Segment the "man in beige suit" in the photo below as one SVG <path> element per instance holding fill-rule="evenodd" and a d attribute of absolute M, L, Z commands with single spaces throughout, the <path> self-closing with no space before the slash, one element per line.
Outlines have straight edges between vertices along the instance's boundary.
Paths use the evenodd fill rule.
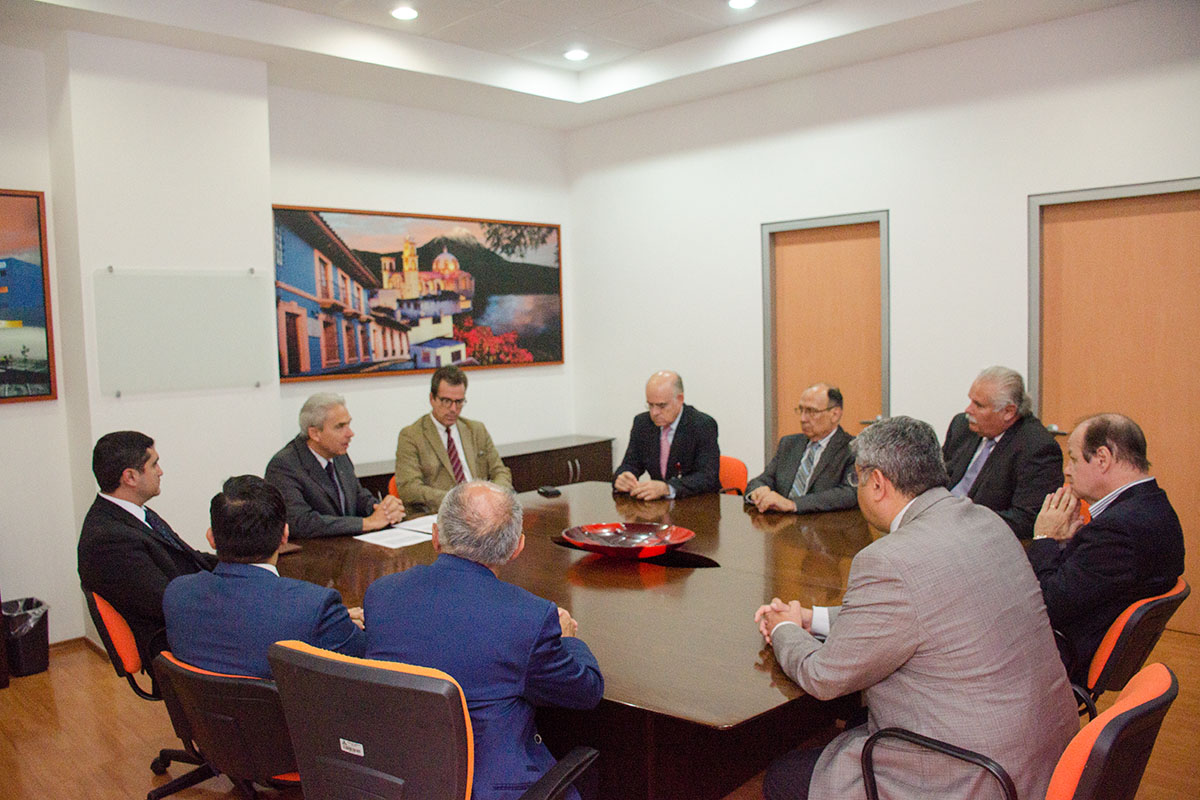
<path fill-rule="evenodd" d="M 847 730 L 820 750 L 797 750 L 776 760 L 768 769 L 763 788 L 766 799 L 862 797 L 861 748 L 868 735 L 886 727 L 901 727 L 989 755 L 1010 773 L 1020 797 L 1043 797 L 1057 759 L 1080 726 L 1073 697 L 1056 648 L 1039 587 L 1021 546 L 1005 523 L 992 511 L 950 494 L 936 434 L 925 422 L 899 416 L 870 425 L 853 443 L 858 503 L 869 524 L 889 533 L 859 552 L 853 560 L 842 607 L 809 609 L 774 598 L 754 615 L 782 668 L 808 693 L 823 700 L 862 690 L 869 711 L 867 724 Z M 992 795 L 991 777 L 976 767 L 903 744 L 884 742 L 876 750 L 875 769 L 882 795 L 891 798 L 970 798 Z M 828 635 L 823 644 L 814 634 Z"/>
<path fill-rule="evenodd" d="M 467 376 L 458 367 L 448 366 L 437 369 L 432 376 L 430 400 L 431 412 L 400 431 L 397 444 L 395 478 L 399 496 L 409 510 L 417 513 L 436 512 L 445 494 L 456 484 L 475 479 L 488 480 L 503 487 L 512 488 L 511 472 L 503 463 L 483 423 L 461 417 L 460 413 L 466 402 Z"/>

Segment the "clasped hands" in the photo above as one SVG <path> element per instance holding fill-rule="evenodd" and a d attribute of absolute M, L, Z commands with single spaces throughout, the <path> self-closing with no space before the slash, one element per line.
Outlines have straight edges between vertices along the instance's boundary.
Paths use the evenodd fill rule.
<path fill-rule="evenodd" d="M 671 489 L 666 482 L 650 479 L 639 481 L 631 471 L 624 471 L 618 475 L 613 484 L 617 491 L 629 493 L 633 497 L 640 500 L 652 500 L 667 497 Z"/>
<path fill-rule="evenodd" d="M 813 614 L 812 609 L 803 607 L 797 600 L 786 603 L 776 596 L 769 604 L 761 606 L 755 613 L 754 618 L 766 643 L 771 645 L 771 632 L 779 623 L 787 621 L 793 622 L 799 625 L 805 630 L 811 632 Z"/>
<path fill-rule="evenodd" d="M 1070 486 L 1065 486 L 1046 496 L 1034 525 L 1034 538 L 1048 537 L 1061 542 L 1069 540 L 1084 523 L 1080 507 L 1080 500 Z"/>
<path fill-rule="evenodd" d="M 378 503 L 374 504 L 374 510 L 372 514 L 364 519 L 364 530 L 369 531 L 379 530 L 403 521 L 405 510 L 403 503 L 395 496 L 388 494 Z"/>
<path fill-rule="evenodd" d="M 759 512 L 775 511 L 788 512 L 797 511 L 795 502 L 774 491 L 767 486 L 759 486 L 746 495 L 747 501 L 754 505 Z"/>

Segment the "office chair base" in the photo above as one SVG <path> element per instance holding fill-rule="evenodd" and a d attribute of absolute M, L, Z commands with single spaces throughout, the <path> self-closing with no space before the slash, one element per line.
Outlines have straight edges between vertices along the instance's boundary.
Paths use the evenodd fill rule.
<path fill-rule="evenodd" d="M 182 763 L 194 765 L 204 764 L 204 760 L 197 754 L 182 749 L 161 749 L 159 754 L 151 763 L 150 768 L 154 774 L 159 775 L 165 774 L 171 763 Z"/>
<path fill-rule="evenodd" d="M 169 782 L 148 792 L 146 800 L 158 800 L 193 786 L 210 778 L 215 777 L 218 773 L 209 764 L 201 764 L 200 766 Z"/>

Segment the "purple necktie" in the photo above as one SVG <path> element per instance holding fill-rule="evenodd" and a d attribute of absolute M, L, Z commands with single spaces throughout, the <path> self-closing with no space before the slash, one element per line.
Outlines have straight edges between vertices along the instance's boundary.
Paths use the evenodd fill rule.
<path fill-rule="evenodd" d="M 461 461 L 449 426 L 446 426 L 445 430 L 447 437 L 446 447 L 449 459 L 456 482 L 462 484 L 465 480 L 465 475 Z"/>

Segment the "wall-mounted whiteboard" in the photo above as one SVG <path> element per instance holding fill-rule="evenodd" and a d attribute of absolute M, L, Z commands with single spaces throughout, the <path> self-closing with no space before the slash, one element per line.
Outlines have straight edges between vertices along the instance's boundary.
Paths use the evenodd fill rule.
<path fill-rule="evenodd" d="M 136 270 L 111 268 L 95 272 L 94 296 L 100 391 L 110 395 L 259 386 L 274 382 L 276 374 L 273 285 L 269 275 L 245 272 Z"/>

